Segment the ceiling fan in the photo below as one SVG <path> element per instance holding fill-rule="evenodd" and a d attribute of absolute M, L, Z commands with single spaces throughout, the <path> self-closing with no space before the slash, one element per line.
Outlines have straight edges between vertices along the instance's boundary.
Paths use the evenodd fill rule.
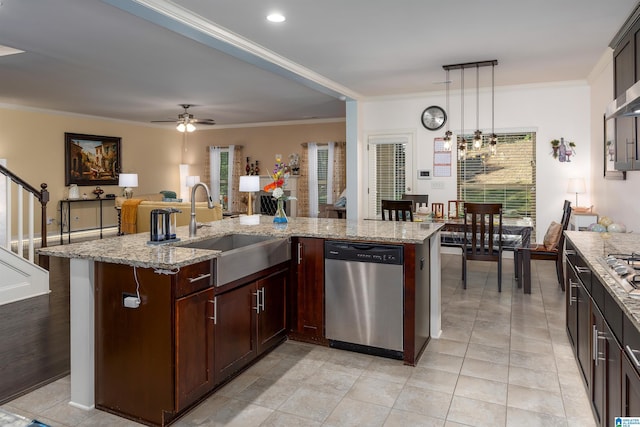
<path fill-rule="evenodd" d="M 188 112 L 188 109 L 194 105 L 188 104 L 179 104 L 184 110 L 184 112 L 178 115 L 178 119 L 161 120 L 151 121 L 153 123 L 164 123 L 173 122 L 177 123 L 176 129 L 181 132 L 192 132 L 196 130 L 195 124 L 210 125 L 215 125 L 215 121 L 212 119 L 196 119 L 193 115 Z"/>

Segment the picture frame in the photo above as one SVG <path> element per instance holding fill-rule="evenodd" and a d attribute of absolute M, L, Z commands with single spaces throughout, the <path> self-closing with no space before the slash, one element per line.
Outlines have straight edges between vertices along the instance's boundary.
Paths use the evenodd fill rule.
<path fill-rule="evenodd" d="M 603 175 L 605 179 L 618 180 L 626 180 L 626 171 L 620 171 L 615 169 L 616 149 L 616 137 L 615 118 L 607 118 L 603 116 L 604 138 L 603 144 L 604 150 L 603 155 L 604 171 Z"/>
<path fill-rule="evenodd" d="M 121 138 L 119 137 L 79 134 L 75 133 L 65 133 L 65 186 L 74 185 L 83 186 L 118 185 L 118 178 L 121 171 Z"/>

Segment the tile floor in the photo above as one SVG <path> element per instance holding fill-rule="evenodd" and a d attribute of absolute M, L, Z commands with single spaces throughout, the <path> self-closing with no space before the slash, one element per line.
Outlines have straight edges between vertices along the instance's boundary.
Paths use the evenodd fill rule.
<path fill-rule="evenodd" d="M 442 291 L 443 333 L 440 339 L 432 340 L 416 367 L 403 366 L 402 362 L 288 341 L 176 422 L 177 426 L 535 426 L 588 426 L 595 425 L 588 399 L 566 336 L 564 321 L 564 295 L 556 282 L 553 262 L 533 261 L 532 295 L 525 295 L 512 284 L 512 260 L 504 260 L 503 293 L 497 292 L 495 263 L 470 262 L 468 290 L 461 289 L 459 256 L 443 255 L 443 287 Z M 1 408 L 56 426 L 134 426 L 139 424 L 96 410 L 86 412 L 69 406 L 69 376 L 10 402 Z"/>

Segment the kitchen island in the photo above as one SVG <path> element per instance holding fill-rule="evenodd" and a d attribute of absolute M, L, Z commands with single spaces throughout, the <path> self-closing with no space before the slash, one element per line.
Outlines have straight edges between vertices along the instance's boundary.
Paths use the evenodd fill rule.
<path fill-rule="evenodd" d="M 579 370 L 590 398 L 594 416 L 599 426 L 613 426 L 617 417 L 640 417 L 640 310 L 640 298 L 631 296 L 626 280 L 637 273 L 632 273 L 620 278 L 605 260 L 610 254 L 620 259 L 639 253 L 640 238 L 633 234 L 566 231 L 566 328 Z M 625 260 L 622 265 L 628 265 Z"/>
<path fill-rule="evenodd" d="M 430 338 L 440 336 L 440 224 L 304 218 L 293 219 L 285 228 L 275 228 L 271 217 L 260 217 L 258 223 L 250 224 L 246 216 L 209 223 L 198 229 L 196 237 L 188 237 L 188 227 L 178 227 L 177 236 L 181 241 L 160 245 L 149 245 L 147 233 L 41 249 L 41 255 L 71 258 L 71 405 L 82 408 L 97 407 L 151 424 L 163 425 L 170 422 L 208 393 L 233 376 L 242 367 L 287 336 L 326 345 L 323 335 L 323 251 L 306 249 L 321 247 L 325 239 L 399 245 L 404 248 L 404 348 L 403 357 L 406 364 L 414 365 Z M 140 365 L 119 360 L 118 365 L 103 367 L 128 351 L 133 362 L 138 355 L 132 347 L 148 338 L 151 346 L 160 345 L 148 337 L 156 329 L 160 340 L 175 349 L 163 366 L 166 380 L 150 387 L 176 387 L 164 398 L 162 417 L 134 414 L 116 405 L 101 404 L 94 393 L 116 396 L 116 391 L 103 387 L 99 378 L 142 376 L 137 383 L 146 381 Z M 212 267 L 221 253 L 217 251 L 183 246 L 230 234 L 257 235 L 284 238 L 291 242 L 292 259 L 258 275 L 220 287 L 213 286 Z M 185 369 L 181 361 L 214 352 L 214 340 L 218 345 L 235 344 L 237 323 L 226 329 L 215 321 L 226 308 L 230 315 L 238 312 L 237 305 L 254 295 L 258 314 L 265 309 L 265 289 L 268 295 L 280 295 L 281 312 L 287 314 L 287 331 L 273 325 L 274 319 L 261 323 L 252 312 L 249 326 L 257 330 L 249 341 L 252 352 L 235 358 L 229 357 L 214 367 L 213 357 L 208 357 L 200 378 L 193 378 L 195 368 Z M 156 320 L 129 326 L 131 313 L 140 313 L 151 307 L 158 298 L 144 295 L 162 289 L 164 302 L 156 305 L 172 313 L 165 316 L 154 314 Z M 214 319 L 213 326 L 200 330 L 186 326 L 184 322 L 198 316 L 199 320 Z M 136 282 L 140 289 L 138 303 L 143 310 L 132 307 L 122 308 L 136 298 Z M 184 340 L 191 333 L 202 333 L 203 340 Z M 198 387 L 179 387 L 182 383 L 197 380 Z M 310 293 L 302 287 L 310 283 L 319 293 Z M 316 310 L 311 315 L 300 307 L 306 304 Z M 281 289 L 287 289 L 287 296 L 283 301 Z M 313 326 L 307 319 L 321 319 Z M 236 286 L 245 293 L 235 295 Z M 184 285 L 185 279 L 187 284 L 195 283 L 194 289 Z M 130 284 L 121 289 L 116 287 L 125 282 Z M 148 286 L 150 281 L 157 281 L 158 285 Z M 215 340 L 212 333 L 208 328 L 215 328 Z M 267 327 L 264 339 L 259 336 Z M 315 335 L 307 333 L 315 327 Z M 217 377 L 211 378 L 215 369 Z"/>

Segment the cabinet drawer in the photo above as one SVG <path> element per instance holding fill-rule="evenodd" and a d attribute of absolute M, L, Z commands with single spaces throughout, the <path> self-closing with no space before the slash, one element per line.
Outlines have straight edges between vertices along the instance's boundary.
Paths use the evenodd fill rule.
<path fill-rule="evenodd" d="M 621 308 L 608 291 L 604 290 L 604 295 L 605 317 L 608 323 L 610 328 L 618 343 L 623 343 L 623 322 L 624 314 Z"/>
<path fill-rule="evenodd" d="M 623 349 L 627 356 L 634 366 L 635 370 L 640 374 L 640 366 L 635 362 L 640 362 L 640 332 L 625 315 L 624 317 L 623 332 Z M 632 352 L 635 358 L 631 356 L 630 352 Z"/>
<path fill-rule="evenodd" d="M 179 298 L 194 292 L 205 289 L 213 285 L 213 260 L 210 260 L 199 263 L 182 267 L 178 275 L 177 279 L 175 297 Z"/>

